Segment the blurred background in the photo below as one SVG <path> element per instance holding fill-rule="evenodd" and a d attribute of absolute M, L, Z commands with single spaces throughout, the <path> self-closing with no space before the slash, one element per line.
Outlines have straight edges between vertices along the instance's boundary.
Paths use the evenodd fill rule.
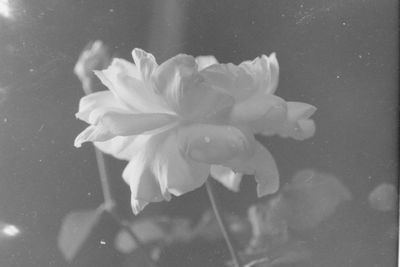
<path fill-rule="evenodd" d="M 317 127 L 316 136 L 303 142 L 279 138 L 259 138 L 275 157 L 283 185 L 300 169 L 311 168 L 335 174 L 353 195 L 352 201 L 345 204 L 328 223 L 315 230 L 308 238 L 320 240 L 311 262 L 304 266 L 396 266 L 397 246 L 397 208 L 387 213 L 373 209 L 368 201 L 369 192 L 384 182 L 397 186 L 398 172 L 398 0 L 346 0 L 256 0 L 246 1 L 218 0 L 206 1 L 184 0 L 144 1 L 80 0 L 0 0 L 0 225 L 4 234 L 0 239 L 0 267 L 23 266 L 68 266 L 57 247 L 57 238 L 63 217 L 72 210 L 95 208 L 103 201 L 93 149 L 89 144 L 77 149 L 72 145 L 75 137 L 86 125 L 75 119 L 79 100 L 83 95 L 80 82 L 73 73 L 73 68 L 81 52 L 90 41 L 101 40 L 108 46 L 112 55 L 128 59 L 133 48 L 138 47 L 153 53 L 159 63 L 179 53 L 194 55 L 215 55 L 220 62 L 239 63 L 275 51 L 281 68 L 280 83 L 277 94 L 285 99 L 309 103 L 319 108 L 314 117 Z M 202 188 L 169 202 L 150 205 L 140 216 L 159 214 L 183 216 L 196 220 L 209 205 L 206 191 Z M 231 193 L 221 187 L 216 188 L 227 211 L 238 214 L 245 213 L 248 206 L 256 201 L 254 179 L 244 179 L 240 193 Z M 130 192 L 120 177 L 125 163 L 107 157 L 109 168 L 115 182 L 111 187 L 117 192 L 119 213 L 126 218 L 132 217 L 129 204 Z M 169 254 L 170 266 L 219 266 L 219 262 L 197 263 L 192 259 L 195 252 L 211 259 L 227 252 L 223 250 L 208 251 L 204 246 L 193 246 L 194 252 L 177 249 Z M 116 266 L 124 260 L 109 243 L 99 251 L 93 250 L 88 256 L 114 255 L 115 263 L 92 266 Z M 386 231 L 394 231 L 394 237 L 384 238 Z"/>

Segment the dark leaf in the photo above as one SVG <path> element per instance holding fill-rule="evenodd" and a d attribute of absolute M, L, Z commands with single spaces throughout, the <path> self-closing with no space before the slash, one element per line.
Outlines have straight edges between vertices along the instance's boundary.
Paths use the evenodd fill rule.
<path fill-rule="evenodd" d="M 131 223 L 130 227 L 144 245 L 149 245 L 153 244 L 168 245 L 175 242 L 185 242 L 191 240 L 193 237 L 193 233 L 188 220 L 180 218 L 154 217 L 148 218 L 139 219 Z M 123 253 L 132 253 L 137 248 L 137 244 L 126 230 L 122 230 L 116 235 L 115 244 L 117 250 Z"/>
<path fill-rule="evenodd" d="M 262 252 L 261 251 L 255 252 L 257 253 L 248 252 L 241 256 L 248 262 L 244 267 L 265 267 L 280 266 L 284 264 L 288 264 L 295 263 L 308 259 L 311 255 L 309 251 L 304 242 L 298 241 L 291 241 L 284 244 L 278 246 L 272 247 Z"/>
<path fill-rule="evenodd" d="M 221 241 L 223 238 L 217 222 L 214 215 L 211 210 L 207 210 L 203 215 L 199 222 L 193 226 L 190 223 L 188 219 L 163 217 L 159 216 L 138 219 L 132 222 L 130 226 L 142 243 L 146 245 L 154 245 L 167 246 L 176 243 L 187 243 L 192 241 L 195 239 L 201 239 L 212 242 L 217 241 Z M 247 243 L 250 237 L 250 225 L 247 220 L 238 216 L 230 214 L 225 214 L 225 217 L 228 224 L 238 241 L 246 242 Z M 132 253 L 137 247 L 136 242 L 132 239 L 131 235 L 124 230 L 120 230 L 115 239 L 115 248 L 122 253 Z"/>
<path fill-rule="evenodd" d="M 87 210 L 85 211 L 74 211 L 70 213 L 64 218 L 58 238 L 58 244 L 59 248 L 67 261 L 72 261 L 75 257 L 82 246 L 90 236 L 92 232 L 96 225 L 100 222 L 101 216 L 101 210 Z"/>
<path fill-rule="evenodd" d="M 282 194 L 285 201 L 290 208 L 290 212 L 288 213 L 287 222 L 290 228 L 298 230 L 306 230 L 314 227 L 334 213 L 338 205 L 344 201 L 351 200 L 351 194 L 338 178 L 332 175 L 318 172 L 313 170 L 303 170 L 298 172 L 289 184 L 283 188 Z"/>

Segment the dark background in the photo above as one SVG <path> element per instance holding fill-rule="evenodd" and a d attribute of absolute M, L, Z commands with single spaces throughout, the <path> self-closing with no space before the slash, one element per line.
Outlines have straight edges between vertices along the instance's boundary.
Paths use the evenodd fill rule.
<path fill-rule="evenodd" d="M 137 46 L 154 54 L 159 63 L 180 52 L 196 55 L 214 54 L 221 62 L 239 62 L 276 51 L 281 68 L 280 85 L 276 94 L 286 99 L 307 102 L 319 108 L 314 117 L 317 127 L 315 138 L 302 142 L 276 138 L 261 138 L 277 160 L 283 185 L 296 171 L 305 168 L 313 168 L 337 175 L 353 194 L 353 200 L 320 235 L 330 236 L 318 252 L 313 266 L 395 266 L 395 241 L 380 240 L 377 236 L 395 223 L 397 216 L 393 213 L 380 213 L 371 209 L 367 202 L 368 193 L 377 185 L 383 182 L 397 183 L 398 77 L 398 2 L 394 0 L 315 0 L 301 1 L 283 0 L 237 1 L 219 0 L 205 1 L 183 0 L 179 1 L 45 0 L 16 0 L 11 2 L 13 18 L 0 18 L 0 220 L 20 226 L 22 233 L 16 240 L 0 241 L 0 266 L 66 266 L 56 246 L 57 235 L 63 217 L 70 211 L 76 209 L 95 208 L 102 200 L 93 148 L 89 144 L 80 149 L 73 148 L 73 139 L 86 126 L 74 118 L 82 92 L 79 82 L 71 71 L 81 51 L 89 41 L 99 39 L 106 43 L 114 55 L 129 59 L 131 50 Z M 146 208 L 144 214 L 160 213 L 188 216 L 195 219 L 208 207 L 205 191 L 200 189 L 168 203 L 155 204 Z M 253 179 L 246 179 L 239 194 L 232 194 L 220 187 L 221 198 L 229 211 L 242 212 L 256 199 Z M 114 190 L 118 191 L 121 215 L 131 216 L 129 204 L 129 188 L 119 179 L 125 163 L 110 159 L 110 169 L 115 179 Z"/>

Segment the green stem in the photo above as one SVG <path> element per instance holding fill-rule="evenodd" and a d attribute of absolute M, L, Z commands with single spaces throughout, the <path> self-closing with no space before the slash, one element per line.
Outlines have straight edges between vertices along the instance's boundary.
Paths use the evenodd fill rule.
<path fill-rule="evenodd" d="M 206 180 L 206 187 L 209 198 L 214 212 L 224 238 L 231 256 L 233 262 L 235 267 L 240 267 L 241 265 L 239 257 L 233 244 L 233 238 L 232 234 L 229 229 L 229 227 L 221 214 L 218 201 L 214 190 L 214 186 L 212 183 L 211 179 Z"/>

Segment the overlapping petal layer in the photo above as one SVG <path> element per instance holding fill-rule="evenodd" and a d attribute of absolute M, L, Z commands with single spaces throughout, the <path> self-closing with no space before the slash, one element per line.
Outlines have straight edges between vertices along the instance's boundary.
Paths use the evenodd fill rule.
<path fill-rule="evenodd" d="M 316 127 L 310 117 L 315 111 L 315 107 L 301 102 L 287 102 L 274 94 L 278 85 L 279 75 L 279 67 L 275 54 L 259 57 L 252 61 L 246 61 L 238 65 L 230 64 L 218 64 L 217 60 L 212 56 L 194 58 L 187 55 L 178 55 L 158 65 L 154 56 L 140 49 L 134 49 L 132 53 L 134 64 L 123 59 L 115 59 L 107 69 L 94 72 L 109 90 L 92 94 L 82 98 L 76 117 L 90 124 L 75 140 L 75 145 L 80 146 L 83 142 L 91 141 L 102 151 L 129 162 L 122 175 L 131 188 L 131 203 L 135 215 L 151 202 L 169 200 L 172 195 L 179 196 L 200 187 L 206 180 L 210 173 L 214 178 L 233 191 L 237 191 L 243 175 L 254 175 L 257 183 L 257 193 L 259 197 L 277 192 L 279 185 L 279 177 L 276 163 L 268 150 L 255 140 L 254 134 L 277 135 L 301 140 L 313 136 Z"/>
<path fill-rule="evenodd" d="M 186 127 L 182 127 L 179 132 L 179 145 L 182 151 L 190 158 L 197 161 L 212 164 L 223 164 L 232 160 L 245 160 L 254 154 L 254 143 L 251 138 L 246 136 L 246 134 L 237 128 L 231 126 L 202 124 L 195 124 Z"/>
<path fill-rule="evenodd" d="M 231 190 L 236 192 L 239 191 L 239 188 L 243 175 L 242 173 L 235 173 L 231 168 L 220 165 L 212 165 L 210 169 L 210 173 L 212 177 Z"/>
<path fill-rule="evenodd" d="M 299 140 L 304 140 L 314 135 L 315 131 L 315 124 L 309 117 L 315 112 L 316 108 L 306 103 L 296 102 L 287 102 L 274 94 L 277 88 L 279 79 L 279 65 L 274 53 L 268 57 L 264 55 L 251 61 L 245 61 L 238 65 L 230 64 L 212 64 L 201 71 L 201 75 L 217 90 L 225 92 L 235 98 L 235 102 L 230 115 L 230 123 L 235 124 L 240 123 L 244 123 L 253 130 L 255 134 L 273 135 L 278 134 L 283 137 L 290 137 Z"/>

